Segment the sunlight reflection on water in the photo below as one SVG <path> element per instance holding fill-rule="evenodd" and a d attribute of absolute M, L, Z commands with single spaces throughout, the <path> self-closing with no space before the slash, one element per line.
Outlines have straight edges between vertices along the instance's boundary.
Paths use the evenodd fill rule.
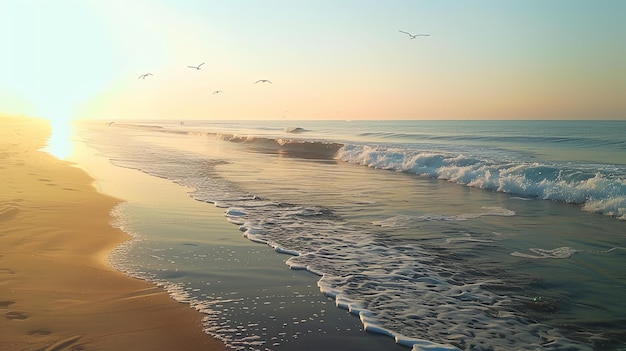
<path fill-rule="evenodd" d="M 59 159 L 64 160 L 72 153 L 73 146 L 71 141 L 72 125 L 70 121 L 51 121 L 51 134 L 47 141 L 47 146 L 42 150 L 48 153 Z"/>

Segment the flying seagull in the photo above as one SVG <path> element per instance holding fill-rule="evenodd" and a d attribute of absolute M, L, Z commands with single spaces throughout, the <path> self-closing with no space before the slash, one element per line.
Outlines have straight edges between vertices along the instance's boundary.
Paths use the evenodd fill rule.
<path fill-rule="evenodd" d="M 405 31 L 399 30 L 399 32 L 406 34 L 411 38 L 409 39 L 414 39 L 419 36 L 430 36 L 430 34 L 415 34 L 415 35 Z"/>
<path fill-rule="evenodd" d="M 222 92 L 221 90 L 217 90 L 212 93 L 213 94 L 223 93 Z"/>
<path fill-rule="evenodd" d="M 193 68 L 197 70 L 200 70 L 200 68 L 204 63 L 204 62 L 202 63 L 197 66 L 186 66 L 189 68 Z"/>
<path fill-rule="evenodd" d="M 147 73 L 142 75 L 141 75 L 137 78 L 140 79 L 144 79 L 148 76 L 152 76 L 152 74 L 151 73 Z"/>
<path fill-rule="evenodd" d="M 264 79 L 260 80 L 259 80 L 254 83 L 255 84 L 260 83 L 258 82 L 263 83 L 268 83 L 272 84 L 272 82 L 268 80 Z"/>

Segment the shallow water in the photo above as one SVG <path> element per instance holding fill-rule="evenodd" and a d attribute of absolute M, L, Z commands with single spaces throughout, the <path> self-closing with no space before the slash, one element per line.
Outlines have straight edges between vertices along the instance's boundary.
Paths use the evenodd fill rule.
<path fill-rule="evenodd" d="M 309 143 L 314 135 L 325 137 L 324 142 L 352 146 L 350 153 L 341 147 L 337 158 L 329 158 L 323 145 L 294 142 L 294 135 L 276 145 L 277 128 L 241 128 L 235 124 L 199 124 L 190 126 L 160 124 L 158 129 L 126 124 L 111 128 L 95 127 L 81 136 L 115 163 L 190 187 L 198 210 L 174 207 L 165 214 L 128 205 L 120 210 L 121 227 L 138 232 L 143 239 L 124 255 L 123 265 L 184 294 L 176 295 L 208 313 L 208 330 L 239 349 L 293 349 L 295 340 L 319 340 L 347 345 L 372 344 L 362 329 L 390 337 L 373 338 L 392 350 L 394 338 L 402 344 L 468 350 L 549 349 L 622 349 L 626 340 L 623 329 L 626 306 L 620 297 L 626 285 L 622 268 L 626 259 L 624 221 L 619 221 L 624 165 L 598 138 L 583 138 L 571 130 L 568 137 L 546 135 L 535 144 L 518 141 L 524 130 L 491 138 L 485 152 L 482 138 L 494 130 L 481 126 L 473 133 L 452 135 L 448 125 L 417 134 L 402 129 L 373 131 L 367 123 L 345 131 L 332 124 L 304 125 Z M 249 241 L 234 246 L 229 235 L 208 239 L 214 231 L 204 226 L 216 218 L 204 220 L 198 213 L 216 205 Z M 584 148 L 576 143 L 599 144 L 585 155 L 605 155 L 599 174 L 584 173 L 592 166 L 579 157 L 567 156 L 567 148 Z M 592 199 L 605 208 L 597 213 L 582 210 L 591 204 L 564 203 L 585 193 L 608 197 Z M 499 169 L 501 188 L 478 185 L 492 182 L 486 175 Z M 292 269 L 277 273 L 275 264 L 285 260 Z M 267 255 L 267 247 L 255 243 L 264 243 L 287 255 Z M 393 139 L 393 144 L 371 144 L 373 139 Z M 342 326 L 325 329 L 331 318 Z M 417 151 L 417 145 L 428 144 L 428 151 Z M 317 349 L 308 341 L 298 347 Z M 347 144 L 350 132 L 359 134 Z M 618 139 L 610 147 L 623 148 Z M 304 305 L 312 307 L 309 312 L 300 311 Z M 561 168 L 557 175 L 550 175 L 557 166 Z M 546 143 L 556 143 L 558 147 L 545 147 Z M 465 150 L 465 156 L 450 153 Z"/>

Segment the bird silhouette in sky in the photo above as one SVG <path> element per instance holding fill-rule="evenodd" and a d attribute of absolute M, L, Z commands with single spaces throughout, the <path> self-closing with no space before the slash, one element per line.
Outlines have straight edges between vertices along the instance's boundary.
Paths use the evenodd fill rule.
<path fill-rule="evenodd" d="M 138 79 L 144 79 L 148 76 L 152 76 L 152 74 L 150 73 L 145 73 L 147 74 L 143 74 L 138 77 Z"/>
<path fill-rule="evenodd" d="M 268 80 L 264 79 L 260 80 L 259 80 L 254 83 L 254 84 L 261 83 L 268 83 L 272 84 L 272 82 Z"/>
<path fill-rule="evenodd" d="M 419 36 L 430 36 L 430 34 L 415 34 L 415 35 L 411 33 L 405 31 L 399 30 L 399 32 L 406 34 L 411 38 L 409 39 L 414 39 Z"/>
<path fill-rule="evenodd" d="M 224 91 L 218 90 L 215 91 L 211 94 L 214 94 L 212 95 L 221 93 Z"/>
<path fill-rule="evenodd" d="M 200 68 L 204 63 L 204 62 L 202 63 L 197 66 L 186 66 L 189 68 L 193 68 L 197 70 L 200 70 Z"/>

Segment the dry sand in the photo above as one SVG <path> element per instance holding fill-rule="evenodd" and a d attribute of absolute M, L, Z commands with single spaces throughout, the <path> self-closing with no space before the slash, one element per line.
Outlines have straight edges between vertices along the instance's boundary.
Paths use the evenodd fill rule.
<path fill-rule="evenodd" d="M 107 253 L 128 238 L 126 234 L 110 226 L 110 211 L 120 200 L 98 193 L 93 186 L 93 180 L 82 170 L 41 151 L 50 132 L 47 122 L 38 119 L 0 116 L 0 350 L 226 350 L 223 344 L 202 332 L 201 314 L 188 306 L 174 301 L 162 290 L 147 282 L 131 278 L 111 268 L 106 262 Z"/>

